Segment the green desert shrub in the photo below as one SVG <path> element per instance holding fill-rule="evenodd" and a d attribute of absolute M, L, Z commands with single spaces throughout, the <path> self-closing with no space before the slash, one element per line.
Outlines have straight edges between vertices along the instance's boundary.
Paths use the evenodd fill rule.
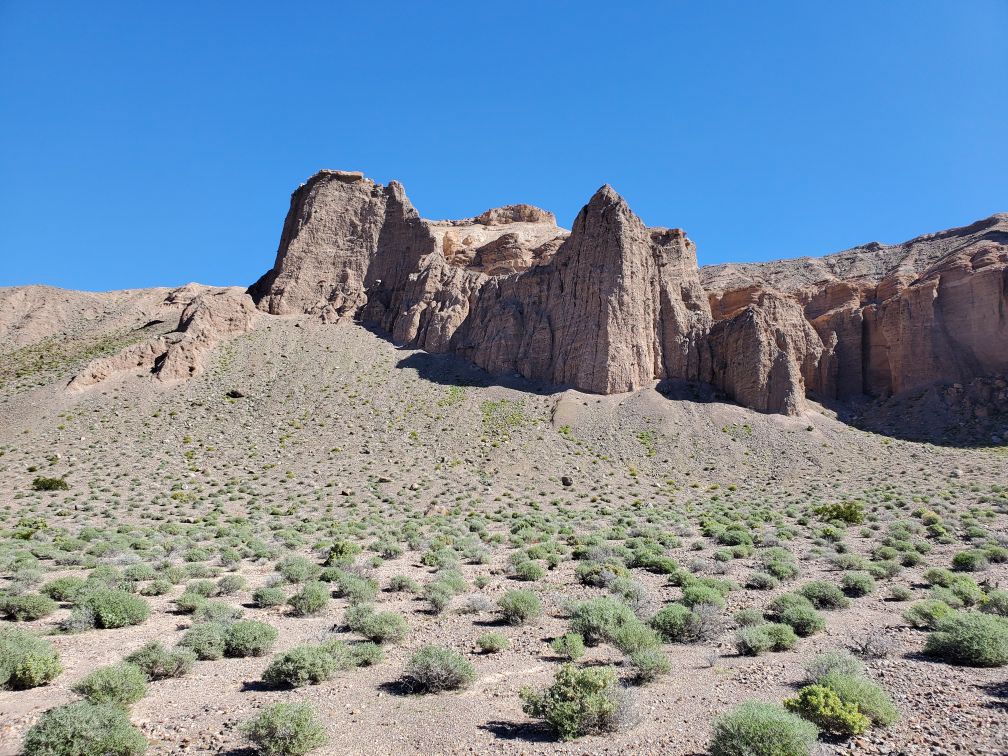
<path fill-rule="evenodd" d="M 230 657 L 257 657 L 265 655 L 271 649 L 277 638 L 278 632 L 274 627 L 264 622 L 252 620 L 232 622 L 226 626 L 224 637 L 224 655 Z"/>
<path fill-rule="evenodd" d="M 702 604 L 710 604 L 723 608 L 725 605 L 725 600 L 722 594 L 716 589 L 710 586 L 699 584 L 694 584 L 684 587 L 681 602 L 688 607 L 692 608 Z"/>
<path fill-rule="evenodd" d="M 169 580 L 162 578 L 157 578 L 144 585 L 139 591 L 142 596 L 159 596 L 167 594 L 172 589 L 173 585 Z"/>
<path fill-rule="evenodd" d="M 384 651 L 379 644 L 369 641 L 365 641 L 349 645 L 349 654 L 354 666 L 362 667 L 377 665 L 384 659 L 385 655 Z M 325 648 L 329 644 L 323 644 Z"/>
<path fill-rule="evenodd" d="M 147 677 L 137 665 L 126 662 L 97 669 L 75 685 L 73 689 L 94 704 L 111 704 L 125 708 L 141 699 L 146 693 Z"/>
<path fill-rule="evenodd" d="M 179 612 L 192 614 L 208 602 L 208 598 L 200 593 L 191 591 L 188 588 L 174 600 L 176 607 Z"/>
<path fill-rule="evenodd" d="M 1008 617 L 1008 591 L 1004 590 L 992 590 L 987 594 L 980 607 L 983 612 L 996 615 L 1003 617 Z"/>
<path fill-rule="evenodd" d="M 266 756 L 301 756 L 325 744 L 327 739 L 324 727 L 318 722 L 310 705 L 301 703 L 277 703 L 263 709 L 256 716 L 242 724 L 242 732 L 258 751 Z"/>
<path fill-rule="evenodd" d="M 786 708 L 814 724 L 822 730 L 844 736 L 862 734 L 870 725 L 869 719 L 859 711 L 856 705 L 843 701 L 831 687 L 813 684 L 801 688 L 795 697 L 784 701 Z"/>
<path fill-rule="evenodd" d="M 525 713 L 534 718 L 544 720 L 562 740 L 572 740 L 583 736 L 619 731 L 624 724 L 627 712 L 627 700 L 625 691 L 619 685 L 614 670 L 610 667 L 593 667 L 581 670 L 570 664 L 564 664 L 556 674 L 552 685 L 540 692 L 526 687 L 520 693 Z"/>
<path fill-rule="evenodd" d="M 661 645 L 661 638 L 654 629 L 635 618 L 634 621 L 624 623 L 616 629 L 611 641 L 620 651 L 629 656 L 642 651 L 655 648 Z"/>
<path fill-rule="evenodd" d="M 220 578 L 217 583 L 214 595 L 221 596 L 231 596 L 245 589 L 246 585 L 246 581 L 241 575 L 233 574 L 229 574 Z"/>
<path fill-rule="evenodd" d="M 191 669 L 196 660 L 196 654 L 191 649 L 183 648 L 167 649 L 159 641 L 152 641 L 125 657 L 126 662 L 136 665 L 150 681 L 182 677 Z"/>
<path fill-rule="evenodd" d="M 851 604 L 840 588 L 826 581 L 814 581 L 804 585 L 799 589 L 799 593 L 809 600 L 814 608 L 830 610 L 843 609 Z"/>
<path fill-rule="evenodd" d="M 568 633 L 554 639 L 551 643 L 551 648 L 557 655 L 570 661 L 576 661 L 584 656 L 585 650 L 584 640 L 580 634 L 574 633 Z"/>
<path fill-rule="evenodd" d="M 205 598 L 213 596 L 216 592 L 217 586 L 213 581 L 205 579 L 200 579 L 192 581 L 186 585 L 184 593 L 191 594 Z"/>
<path fill-rule="evenodd" d="M 877 683 L 860 674 L 844 674 L 838 671 L 833 671 L 820 678 L 818 684 L 832 689 L 843 703 L 854 706 L 876 726 L 889 726 L 898 720 L 899 713 L 888 693 Z"/>
<path fill-rule="evenodd" d="M 407 622 L 403 616 L 393 611 L 377 612 L 370 606 L 361 605 L 348 608 L 345 614 L 345 624 L 352 630 L 362 635 L 369 640 L 379 643 L 395 643 L 404 639 L 408 630 Z"/>
<path fill-rule="evenodd" d="M 780 652 L 792 649 L 797 644 L 798 638 L 793 627 L 784 623 L 767 623 L 760 627 L 770 640 L 770 651 Z"/>
<path fill-rule="evenodd" d="M 57 652 L 51 643 L 19 628 L 7 627 L 0 627 L 0 686 L 15 689 L 28 689 L 47 684 L 61 673 L 62 669 Z"/>
<path fill-rule="evenodd" d="M 230 622 L 238 619 L 244 614 L 241 608 L 230 605 L 225 602 L 207 600 L 197 607 L 193 613 L 193 622 L 197 623 L 204 622 Z"/>
<path fill-rule="evenodd" d="M 759 609 L 753 608 L 746 608 L 738 611 L 733 615 L 733 619 L 740 627 L 744 627 L 761 624 L 764 622 L 763 614 Z"/>
<path fill-rule="evenodd" d="M 497 653 L 503 651 L 509 647 L 510 643 L 509 639 L 501 633 L 497 632 L 488 632 L 480 635 L 477 639 L 477 645 L 482 652 L 487 653 Z"/>
<path fill-rule="evenodd" d="M 512 625 L 523 625 L 540 616 L 542 612 L 542 603 L 535 593 L 525 590 L 514 590 L 508 592 L 498 600 L 498 611 L 504 621 Z"/>
<path fill-rule="evenodd" d="M 847 651 L 839 650 L 820 653 L 805 663 L 806 678 L 810 684 L 818 683 L 828 675 L 835 673 L 847 676 L 864 674 L 864 665 Z"/>
<path fill-rule="evenodd" d="M 414 652 L 407 662 L 404 672 L 404 679 L 410 687 L 421 692 L 437 692 L 445 690 L 453 690 L 466 687 L 475 680 L 475 670 L 472 664 L 460 653 L 452 649 L 427 644 Z"/>
<path fill-rule="evenodd" d="M 736 632 L 735 642 L 736 650 L 740 655 L 751 656 L 757 656 L 768 651 L 784 651 L 793 648 L 797 641 L 797 636 L 791 626 L 783 623 L 766 623 L 759 625 L 754 625 L 741 628 Z"/>
<path fill-rule="evenodd" d="M 783 594 L 773 601 L 768 608 L 767 615 L 773 620 L 790 625 L 800 637 L 806 637 L 822 629 L 826 625 L 822 615 L 817 612 L 810 601 L 804 595 L 791 593 L 793 594 Z"/>
<path fill-rule="evenodd" d="M 649 682 L 668 673 L 671 669 L 671 663 L 662 649 L 655 647 L 645 647 L 629 653 L 628 658 L 634 670 L 635 678 L 641 682 Z"/>
<path fill-rule="evenodd" d="M 321 613 L 329 603 L 330 595 L 328 586 L 321 582 L 310 582 L 303 585 L 302 589 L 287 601 L 296 616 L 312 616 Z"/>
<path fill-rule="evenodd" d="M 817 741 L 818 729 L 815 725 L 777 705 L 749 700 L 714 720 L 710 756 L 809 756 Z"/>
<path fill-rule="evenodd" d="M 9 619 L 16 621 L 34 621 L 45 617 L 53 613 L 58 607 L 57 603 L 47 595 L 36 593 L 28 593 L 15 596 L 0 597 L 0 611 Z"/>
<path fill-rule="evenodd" d="M 150 613 L 150 609 L 146 600 L 121 589 L 99 589 L 85 595 L 78 604 L 78 608 L 89 610 L 93 613 L 96 628 L 111 629 L 140 624 L 147 619 Z"/>
<path fill-rule="evenodd" d="M 415 579 L 405 575 L 395 575 L 390 580 L 389 587 L 389 591 L 394 592 L 404 592 L 418 594 L 421 590 L 419 585 Z"/>
<path fill-rule="evenodd" d="M 537 581 L 543 578 L 547 571 L 538 563 L 532 560 L 524 560 L 517 563 L 512 566 L 512 575 L 516 580 L 525 581 Z"/>
<path fill-rule="evenodd" d="M 331 678 L 340 667 L 334 655 L 328 649 L 315 645 L 300 645 L 276 655 L 270 662 L 263 674 L 262 679 L 267 683 L 274 686 L 295 688 L 310 684 L 318 684 Z"/>
<path fill-rule="evenodd" d="M 315 580 L 321 572 L 321 568 L 309 559 L 301 556 L 293 556 L 282 560 L 277 564 L 276 569 L 283 579 L 290 583 L 305 583 Z"/>
<path fill-rule="evenodd" d="M 26 733 L 23 746 L 24 756 L 137 756 L 146 752 L 147 742 L 141 732 L 131 724 L 123 709 L 114 705 L 100 705 L 85 701 L 78 701 L 46 711 Z"/>
<path fill-rule="evenodd" d="M 973 611 L 953 613 L 940 619 L 935 630 L 928 635 L 924 652 L 950 662 L 981 667 L 998 667 L 1008 664 L 1008 621 L 998 616 Z"/>
<path fill-rule="evenodd" d="M 978 549 L 970 549 L 956 554 L 953 558 L 952 562 L 954 570 L 972 572 L 985 570 L 991 565 L 987 554 L 984 550 Z"/>
<path fill-rule="evenodd" d="M 747 588 L 754 590 L 771 590 L 777 587 L 780 583 L 779 579 L 768 573 L 764 572 L 755 572 L 749 576 L 745 584 Z"/>
<path fill-rule="evenodd" d="M 595 645 L 601 642 L 613 640 L 621 626 L 639 621 L 631 609 L 624 603 L 608 597 L 599 597 L 577 604 L 571 614 L 570 623 L 572 632 L 580 634 L 587 645 Z"/>
<path fill-rule="evenodd" d="M 772 649 L 772 641 L 766 631 L 764 625 L 755 625 L 741 628 L 736 632 L 735 641 L 735 646 L 738 653 L 744 656 L 757 656 Z"/>
<path fill-rule="evenodd" d="M 52 491 L 69 490 L 69 485 L 64 478 L 46 477 L 39 476 L 33 479 L 31 488 L 35 491 Z"/>
<path fill-rule="evenodd" d="M 136 582 L 141 581 L 152 580 L 156 577 L 156 573 L 154 569 L 151 565 L 144 563 L 138 563 L 129 566 L 124 570 L 123 575 L 126 580 Z"/>
<path fill-rule="evenodd" d="M 841 577 L 841 586 L 845 594 L 854 597 L 860 597 L 865 596 L 873 592 L 876 586 L 875 580 L 868 573 L 855 571 L 846 573 Z"/>
<path fill-rule="evenodd" d="M 933 599 L 929 599 L 912 604 L 903 614 L 904 619 L 913 627 L 920 629 L 935 629 L 943 618 L 951 615 L 954 611 L 949 605 L 942 601 Z"/>
<path fill-rule="evenodd" d="M 42 587 L 41 592 L 47 595 L 54 600 L 60 602 L 73 602 L 79 597 L 86 583 L 84 579 L 78 576 L 64 576 L 55 579 L 47 583 Z"/>
<path fill-rule="evenodd" d="M 208 622 L 191 626 L 178 644 L 183 647 L 192 650 L 200 660 L 217 660 L 223 658 L 225 650 L 226 627 L 224 623 L 216 622 Z"/>
<path fill-rule="evenodd" d="M 259 608 L 268 608 L 283 605 L 286 601 L 286 594 L 282 587 L 278 585 L 265 585 L 254 590 L 252 594 L 252 601 L 255 606 Z"/>
<path fill-rule="evenodd" d="M 817 515 L 824 520 L 834 522 L 838 521 L 848 525 L 861 524 L 864 520 L 864 510 L 863 505 L 855 501 L 850 501 L 838 503 L 826 504 L 818 506 L 814 510 Z"/>
<path fill-rule="evenodd" d="M 680 603 L 670 603 L 658 611 L 649 621 L 652 628 L 656 630 L 665 642 L 691 642 L 696 639 L 694 610 Z"/>
<path fill-rule="evenodd" d="M 375 580 L 346 571 L 340 570 L 334 581 L 337 595 L 348 600 L 352 604 L 359 604 L 371 601 L 375 598 L 378 592 L 378 584 Z"/>
<path fill-rule="evenodd" d="M 913 596 L 913 592 L 908 587 L 900 585 L 895 585 L 890 587 L 889 592 L 889 598 L 894 601 L 899 602 L 909 601 Z"/>
<path fill-rule="evenodd" d="M 434 581 L 424 587 L 424 596 L 431 605 L 431 611 L 436 615 L 442 614 L 449 606 L 455 594 L 454 590 L 448 585 L 438 581 Z"/>
<path fill-rule="evenodd" d="M 325 562 L 325 567 L 331 567 L 339 565 L 347 565 L 351 564 L 362 549 L 359 545 L 350 541 L 339 541 L 332 544 L 329 549 Z"/>

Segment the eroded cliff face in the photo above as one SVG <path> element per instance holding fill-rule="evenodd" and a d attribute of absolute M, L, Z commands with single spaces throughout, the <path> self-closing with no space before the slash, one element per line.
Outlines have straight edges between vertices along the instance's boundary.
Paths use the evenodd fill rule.
<path fill-rule="evenodd" d="M 383 187 L 354 172 L 321 171 L 293 194 L 275 264 L 249 291 L 260 310 L 275 314 L 309 313 L 327 320 L 350 317 L 386 332 L 398 345 L 459 355 L 495 374 L 511 373 L 598 393 L 631 391 L 663 378 L 707 381 L 741 404 L 765 412 L 802 413 L 807 391 L 824 398 L 890 394 L 938 381 L 950 382 L 1008 370 L 1005 307 L 1008 215 L 890 247 L 874 244 L 824 258 L 698 269 L 695 247 L 680 229 L 647 228 L 612 188 L 604 185 L 581 211 L 569 233 L 558 227 L 553 214 L 527 205 L 512 205 L 459 221 L 422 220 L 397 181 Z"/>
<path fill-rule="evenodd" d="M 396 181 L 383 188 L 357 174 L 323 171 L 294 193 L 274 268 L 249 290 L 261 309 L 276 314 L 299 312 L 318 314 L 327 319 L 349 316 L 387 332 L 397 344 L 434 352 L 456 352 L 493 373 L 512 373 L 601 393 L 630 391 L 666 375 L 681 376 L 698 370 L 697 338 L 710 326 L 709 304 L 698 280 L 695 248 L 680 230 L 648 229 L 610 186 L 602 187 L 578 216 L 570 233 L 558 227 L 552 214 L 524 204 L 497 208 L 465 221 L 428 221 L 421 218 Z"/>
<path fill-rule="evenodd" d="M 709 293 L 714 319 L 728 318 L 769 291 L 798 307 L 833 363 L 828 370 L 805 375 L 807 388 L 824 398 L 847 399 L 861 395 L 885 397 L 940 383 L 966 383 L 981 376 L 1008 372 L 1008 215 L 999 214 L 965 227 L 922 236 L 898 245 L 869 244 L 830 256 L 750 265 L 723 265 L 701 269 L 701 281 Z"/>

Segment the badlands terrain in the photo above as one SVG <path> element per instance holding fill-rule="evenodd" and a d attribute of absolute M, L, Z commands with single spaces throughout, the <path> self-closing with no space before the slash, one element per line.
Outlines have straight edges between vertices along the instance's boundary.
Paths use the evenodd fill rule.
<path fill-rule="evenodd" d="M 875 244 L 826 258 L 697 269 L 693 244 L 679 229 L 646 229 L 609 187 L 599 191 L 567 232 L 549 213 L 525 205 L 498 209 L 464 221 L 423 221 L 397 184 L 384 188 L 354 174 L 324 171 L 295 193 L 274 268 L 248 291 L 200 286 L 90 294 L 34 286 L 0 292 L 0 754 L 33 753 L 477 753 L 765 753 L 755 745 L 785 738 L 779 753 L 1005 753 L 1008 731 L 1008 405 L 1005 298 L 1006 215 L 891 247 Z M 769 705 L 771 723 L 747 730 L 736 707 L 752 700 Z M 560 675 L 593 695 L 538 698 Z M 69 737 L 67 705 L 93 729 Z M 74 750 L 59 740 L 100 744 Z"/>

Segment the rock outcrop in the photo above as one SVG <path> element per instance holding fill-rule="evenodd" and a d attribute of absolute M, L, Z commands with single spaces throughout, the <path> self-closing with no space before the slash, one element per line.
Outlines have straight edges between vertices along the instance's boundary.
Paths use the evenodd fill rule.
<path fill-rule="evenodd" d="M 847 400 L 862 395 L 886 397 L 936 384 L 966 383 L 977 377 L 1000 374 L 1008 370 L 1008 214 L 999 214 L 965 227 L 918 237 L 902 244 L 888 246 L 874 243 L 829 256 L 749 265 L 721 265 L 702 269 L 700 274 L 716 320 L 732 317 L 741 308 L 752 304 L 769 291 L 791 302 L 815 331 L 824 353 L 831 354 L 830 369 L 805 373 L 807 388 L 823 398 Z"/>
<path fill-rule="evenodd" d="M 164 298 L 163 307 L 183 308 L 175 331 L 129 346 L 112 356 L 95 359 L 69 381 L 68 388 L 74 391 L 80 391 L 127 372 L 140 371 L 151 373 L 158 381 L 169 382 L 187 379 L 201 372 L 205 368 L 207 358 L 219 343 L 251 329 L 258 313 L 250 297 L 238 287 L 216 289 L 191 284 L 171 292 Z"/>
<path fill-rule="evenodd" d="M 397 181 L 383 187 L 356 173 L 322 170 L 293 193 L 274 267 L 248 290 L 260 309 L 273 314 L 309 313 L 327 320 L 352 318 L 383 331 L 401 346 L 461 355 L 494 374 L 514 374 L 597 393 L 629 392 L 662 378 L 707 381 L 741 404 L 765 412 L 802 413 L 807 392 L 824 399 L 891 394 L 933 383 L 960 381 L 1008 369 L 1006 308 L 1008 215 L 890 247 L 874 244 L 818 259 L 697 268 L 695 246 L 680 229 L 647 228 L 612 188 L 604 185 L 580 212 L 569 233 L 558 227 L 553 214 L 528 205 L 511 205 L 460 221 L 422 220 Z"/>

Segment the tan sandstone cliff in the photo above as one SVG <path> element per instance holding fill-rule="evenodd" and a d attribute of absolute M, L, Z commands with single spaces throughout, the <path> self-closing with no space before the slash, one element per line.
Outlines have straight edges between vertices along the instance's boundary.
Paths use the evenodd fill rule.
<path fill-rule="evenodd" d="M 824 398 L 847 399 L 861 395 L 884 397 L 939 383 L 965 383 L 980 376 L 1008 373 L 1008 214 L 999 214 L 968 226 L 922 236 L 898 245 L 869 244 L 829 256 L 746 265 L 730 264 L 704 268 L 699 272 L 716 320 L 735 318 L 741 309 L 759 304 L 769 292 L 787 302 L 818 335 L 808 347 L 828 355 L 827 369 L 805 373 L 806 387 Z"/>
<path fill-rule="evenodd" d="M 597 393 L 632 391 L 662 377 L 710 382 L 740 404 L 765 412 L 801 413 L 807 392 L 824 399 L 887 395 L 939 382 L 955 382 L 1008 370 L 1008 321 L 1005 314 L 1008 216 L 999 215 L 975 224 L 889 246 L 874 244 L 822 258 L 697 269 L 695 246 L 680 229 L 647 228 L 610 186 L 602 187 L 581 211 L 569 233 L 558 227 L 553 214 L 524 204 L 498 208 L 459 222 L 422 220 L 397 181 L 382 187 L 358 173 L 323 170 L 293 193 L 274 267 L 248 290 L 260 309 L 273 314 L 307 313 L 330 319 L 348 317 L 385 331 L 397 345 L 458 354 L 496 375 L 512 373 Z"/>

